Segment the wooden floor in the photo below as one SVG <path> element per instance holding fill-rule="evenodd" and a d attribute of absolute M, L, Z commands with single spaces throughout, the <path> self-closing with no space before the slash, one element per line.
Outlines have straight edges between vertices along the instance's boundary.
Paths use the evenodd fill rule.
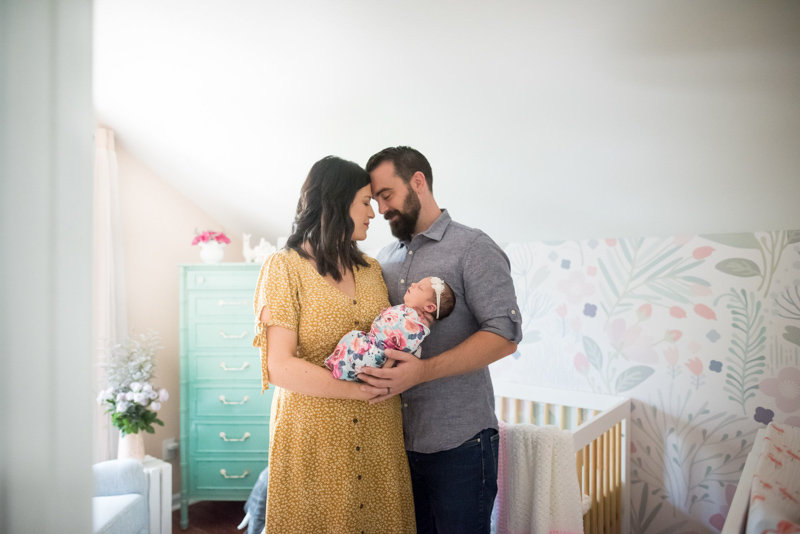
<path fill-rule="evenodd" d="M 237 525 L 244 519 L 244 501 L 203 501 L 189 505 L 189 524 L 187 530 L 180 530 L 180 510 L 173 510 L 173 534 L 244 534 L 246 530 L 236 530 Z"/>

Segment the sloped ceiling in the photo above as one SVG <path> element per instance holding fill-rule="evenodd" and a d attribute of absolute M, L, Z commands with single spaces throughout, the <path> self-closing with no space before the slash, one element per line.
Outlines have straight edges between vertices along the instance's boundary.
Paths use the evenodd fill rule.
<path fill-rule="evenodd" d="M 330 153 L 364 164 L 371 154 L 387 145 L 410 144 L 425 152 L 433 164 L 437 199 L 461 221 L 484 228 L 500 241 L 745 230 L 793 226 L 786 220 L 798 193 L 800 110 L 800 40 L 798 3 L 730 3 L 485 1 L 324 1 L 286 2 L 246 0 L 95 0 L 95 99 L 99 122 L 115 130 L 120 143 L 164 179 L 221 222 L 227 230 L 275 238 L 288 232 L 300 187 L 312 162 Z M 390 239 L 385 223 L 373 224 L 369 243 Z M 760 208 L 753 209 L 753 183 L 766 180 Z"/>

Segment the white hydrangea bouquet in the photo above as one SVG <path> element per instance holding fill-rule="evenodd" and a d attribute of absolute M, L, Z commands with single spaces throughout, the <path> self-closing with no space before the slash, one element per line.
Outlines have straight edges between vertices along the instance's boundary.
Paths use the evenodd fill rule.
<path fill-rule="evenodd" d="M 106 405 L 106 413 L 111 414 L 112 423 L 121 431 L 123 436 L 127 434 L 135 434 L 143 430 L 149 433 L 154 433 L 153 424 L 164 425 L 156 413 L 170 396 L 165 388 L 158 390 L 151 384 L 155 367 L 153 360 L 154 354 L 162 348 L 159 336 L 151 331 L 133 338 L 129 338 L 112 348 L 107 363 L 102 365 L 105 369 L 109 386 L 98 394 L 97 401 L 99 405 Z"/>

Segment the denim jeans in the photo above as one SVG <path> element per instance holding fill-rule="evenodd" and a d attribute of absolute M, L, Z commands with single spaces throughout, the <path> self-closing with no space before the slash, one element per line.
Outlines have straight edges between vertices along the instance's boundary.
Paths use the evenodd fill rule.
<path fill-rule="evenodd" d="M 499 435 L 495 429 L 486 429 L 456 448 L 431 454 L 426 454 L 407 451 L 413 489 L 418 534 L 488 534 L 490 530 L 490 519 L 497 488 L 497 470 Z"/>

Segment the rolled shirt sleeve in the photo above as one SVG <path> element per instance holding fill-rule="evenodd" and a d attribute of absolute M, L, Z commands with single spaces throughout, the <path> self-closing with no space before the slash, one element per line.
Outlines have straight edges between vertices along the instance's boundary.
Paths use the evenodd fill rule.
<path fill-rule="evenodd" d="M 494 333 L 514 343 L 519 343 L 522 339 L 521 316 L 517 305 L 514 287 L 510 272 L 510 264 L 506 255 L 495 242 L 484 233 L 480 233 L 478 237 L 472 242 L 464 258 L 463 277 L 466 303 L 480 326 L 480 330 Z"/>

